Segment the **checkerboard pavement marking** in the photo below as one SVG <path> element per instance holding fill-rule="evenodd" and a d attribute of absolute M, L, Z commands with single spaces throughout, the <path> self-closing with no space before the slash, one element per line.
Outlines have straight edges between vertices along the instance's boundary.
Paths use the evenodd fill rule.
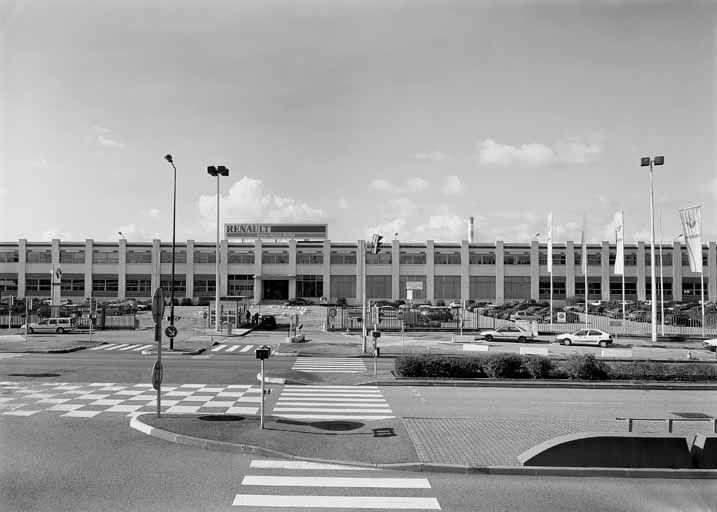
<path fill-rule="evenodd" d="M 62 417 L 81 418 L 91 418 L 103 413 L 116 413 L 133 416 L 143 412 L 156 412 L 156 392 L 150 384 L 38 382 L 0 381 L 0 415 L 23 417 L 45 412 L 58 414 Z M 252 385 L 185 384 L 181 385 L 167 385 L 162 387 L 162 411 L 167 413 L 232 414 L 257 414 L 261 397 L 260 387 Z"/>

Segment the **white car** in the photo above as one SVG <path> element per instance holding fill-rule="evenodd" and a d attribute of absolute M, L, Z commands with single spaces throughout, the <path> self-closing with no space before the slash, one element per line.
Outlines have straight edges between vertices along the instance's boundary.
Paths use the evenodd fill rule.
<path fill-rule="evenodd" d="M 453 300 L 449 302 L 449 307 L 453 309 L 456 308 L 461 308 L 462 306 L 462 301 L 460 300 Z"/>
<path fill-rule="evenodd" d="M 561 334 L 555 337 L 557 341 L 565 345 L 579 344 L 590 345 L 598 345 L 601 347 L 606 347 L 614 342 L 613 341 L 612 337 L 609 333 L 596 329 L 581 329 L 571 333 Z"/>
<path fill-rule="evenodd" d="M 717 352 L 717 338 L 713 338 L 715 339 L 711 339 L 705 340 L 703 342 L 703 347 L 708 350 L 713 352 Z"/>
<path fill-rule="evenodd" d="M 76 328 L 72 318 L 47 318 L 36 322 L 30 323 L 27 327 L 28 334 L 39 333 L 53 333 L 62 334 L 68 332 L 70 332 Z"/>
<path fill-rule="evenodd" d="M 509 340 L 513 341 L 524 342 L 533 340 L 533 333 L 531 332 L 516 326 L 507 326 L 492 330 L 483 331 L 474 339 L 483 339 L 487 341 L 498 340 Z"/>

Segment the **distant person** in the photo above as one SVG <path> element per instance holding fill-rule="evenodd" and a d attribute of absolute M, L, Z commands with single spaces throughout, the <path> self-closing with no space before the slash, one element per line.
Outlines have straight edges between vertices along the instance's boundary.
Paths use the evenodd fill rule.
<path fill-rule="evenodd" d="M 259 316 L 258 312 L 253 315 L 253 322 L 252 322 L 254 326 L 258 326 L 259 322 Z"/>
<path fill-rule="evenodd" d="M 250 324 L 251 322 L 251 314 L 249 310 L 246 311 L 246 317 L 245 315 L 246 320 L 246 324 Z"/>

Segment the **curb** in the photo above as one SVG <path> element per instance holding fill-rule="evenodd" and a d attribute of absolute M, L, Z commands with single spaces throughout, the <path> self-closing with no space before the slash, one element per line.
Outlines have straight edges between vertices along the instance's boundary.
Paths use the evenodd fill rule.
<path fill-rule="evenodd" d="M 704 479 L 717 479 L 717 470 L 707 469 L 616 468 L 539 467 L 481 466 L 417 462 L 401 463 L 374 463 L 296 456 L 291 454 L 254 445 L 217 441 L 174 433 L 148 425 L 140 420 L 141 416 L 153 413 L 144 413 L 131 418 L 130 427 L 152 437 L 175 443 L 199 447 L 204 449 L 270 456 L 302 461 L 369 467 L 378 469 L 444 473 L 477 474 L 524 475 L 530 476 L 607 477 L 636 478 Z"/>
<path fill-rule="evenodd" d="M 207 350 L 207 347 L 203 347 L 190 351 L 185 352 L 183 351 L 179 351 L 175 350 L 171 351 L 169 349 L 163 350 L 163 354 L 173 354 L 189 356 L 197 355 L 202 353 Z M 154 349 L 148 349 L 140 352 L 140 355 L 147 356 L 156 356 L 158 352 Z"/>
<path fill-rule="evenodd" d="M 395 381 L 382 381 L 377 383 L 378 385 L 393 386 L 436 386 L 459 387 L 497 387 L 520 388 L 565 388 L 588 389 L 633 389 L 656 390 L 699 390 L 710 391 L 717 390 L 717 384 L 700 384 L 690 383 L 681 385 L 673 384 L 664 384 L 657 382 L 643 383 L 624 382 L 613 384 L 602 382 L 572 381 L 563 382 L 559 381 L 517 380 L 467 380 L 463 381 L 457 380 L 413 380 L 394 377 Z"/>
<path fill-rule="evenodd" d="M 75 352 L 80 350 L 84 350 L 88 348 L 87 346 L 82 346 L 78 347 L 74 347 L 63 349 L 51 349 L 43 350 L 39 349 L 37 350 L 30 350 L 11 352 L 0 352 L 1 353 L 12 353 L 16 354 L 21 353 L 66 353 Z"/>
<path fill-rule="evenodd" d="M 267 377 L 266 377 L 264 379 L 264 383 L 271 384 L 283 384 L 287 383 L 285 378 Z M 257 380 L 262 381 L 262 374 L 261 372 L 257 374 Z"/>

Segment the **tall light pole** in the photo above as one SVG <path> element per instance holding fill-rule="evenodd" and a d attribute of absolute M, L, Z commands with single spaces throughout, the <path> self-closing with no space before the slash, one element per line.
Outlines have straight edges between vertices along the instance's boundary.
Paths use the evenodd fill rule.
<path fill-rule="evenodd" d="M 216 238 L 216 267 L 215 290 L 215 331 L 220 333 L 220 245 L 220 224 L 219 201 L 220 190 L 219 187 L 219 176 L 228 176 L 229 170 L 224 166 L 208 166 L 207 170 L 208 174 L 217 178 L 217 215 Z"/>
<path fill-rule="evenodd" d="M 175 246 L 176 224 L 176 168 L 173 162 L 173 158 L 171 154 L 167 154 L 164 158 L 173 166 L 173 207 L 172 230 L 172 252 L 171 273 L 170 296 L 170 313 L 169 318 L 170 326 L 174 326 L 175 276 Z M 173 344 L 174 338 L 170 336 L 169 345 L 169 349 L 173 350 Z"/>
<path fill-rule="evenodd" d="M 651 338 L 653 342 L 657 342 L 657 331 L 656 286 L 655 263 L 655 238 L 654 215 L 654 198 L 653 175 L 653 165 L 664 165 L 664 156 L 657 156 L 653 158 L 649 157 L 641 157 L 641 167 L 650 167 L 650 211 L 651 255 Z"/>

